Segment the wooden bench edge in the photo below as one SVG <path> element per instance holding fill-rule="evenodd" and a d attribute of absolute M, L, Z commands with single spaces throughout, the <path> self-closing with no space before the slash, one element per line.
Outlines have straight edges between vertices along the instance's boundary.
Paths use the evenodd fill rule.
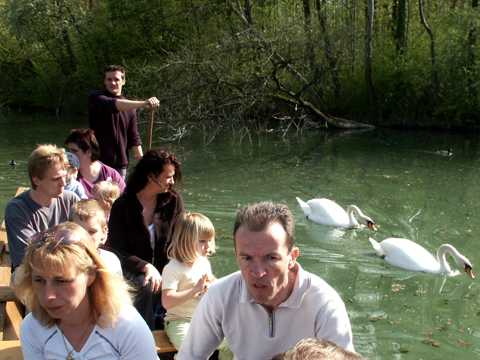
<path fill-rule="evenodd" d="M 168 337 L 168 336 L 164 330 L 153 330 L 152 333 L 156 344 L 157 352 L 160 353 L 174 353 L 178 351 L 170 341 Z"/>

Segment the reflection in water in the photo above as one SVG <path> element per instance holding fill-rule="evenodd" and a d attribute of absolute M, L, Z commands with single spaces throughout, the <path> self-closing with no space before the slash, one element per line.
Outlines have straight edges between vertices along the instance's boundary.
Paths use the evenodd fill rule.
<path fill-rule="evenodd" d="M 305 199 L 320 197 L 335 199 L 340 204 L 361 204 L 364 212 L 373 218 L 380 227 L 373 237 L 380 239 L 392 236 L 410 238 L 428 249 L 436 249 L 441 243 L 449 242 L 468 256 L 474 266 L 480 264 L 478 245 L 480 231 L 478 195 L 480 191 L 480 138 L 472 135 L 374 130 L 361 133 L 337 133 L 313 132 L 285 138 L 272 134 L 242 142 L 233 136 L 219 137 L 206 148 L 196 137 L 181 144 L 166 144 L 182 159 L 185 179 L 181 188 L 188 210 L 203 212 L 212 219 L 217 231 L 217 255 L 211 259 L 216 276 L 222 276 L 238 269 L 234 256 L 232 234 L 233 220 L 238 207 L 260 200 L 280 201 L 289 205 L 297 221 L 296 240 L 301 252 L 299 260 L 306 269 L 321 276 L 339 291 L 346 303 L 352 322 L 356 349 L 368 359 L 465 359 L 480 358 L 479 303 L 480 285 L 464 276 L 446 280 L 430 274 L 414 273 L 392 267 L 376 256 L 368 241 L 373 232 L 366 230 L 341 230 L 312 223 L 306 220 L 295 199 L 295 195 Z M 19 185 L 29 186 L 26 174 L 26 159 L 36 143 L 48 142 L 62 144 L 69 128 L 83 126 L 84 120 L 70 123 L 66 121 L 10 118 L 0 120 L 3 135 L 0 139 L 0 213 L 2 217 L 5 204 Z M 450 148 L 454 156 L 440 156 L 427 152 Z M 18 164 L 14 169 L 7 163 L 14 158 Z M 17 135 L 20 127 L 22 136 Z"/>

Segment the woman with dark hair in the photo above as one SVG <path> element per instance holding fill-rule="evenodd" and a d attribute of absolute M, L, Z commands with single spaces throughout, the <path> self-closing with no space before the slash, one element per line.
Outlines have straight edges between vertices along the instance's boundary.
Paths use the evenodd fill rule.
<path fill-rule="evenodd" d="M 154 326 L 154 310 L 160 302 L 161 280 L 161 273 L 168 260 L 166 252 L 172 230 L 177 219 L 184 209 L 182 196 L 174 190 L 174 184 L 181 179 L 181 173 L 180 164 L 173 153 L 163 150 L 149 150 L 139 161 L 128 178 L 126 190 L 113 204 L 110 215 L 108 237 L 106 246 L 116 252 L 120 257 L 124 273 L 139 289 L 135 302 L 135 306 L 153 330 Z"/>
<path fill-rule="evenodd" d="M 106 165 L 99 161 L 100 155 L 100 150 L 99 145 L 92 129 L 73 129 L 64 142 L 67 150 L 78 157 L 80 164 L 78 179 L 83 186 L 88 198 L 93 198 L 92 190 L 95 184 L 102 181 L 110 181 L 116 183 L 122 192 L 126 186 L 122 176 L 114 169 Z"/>

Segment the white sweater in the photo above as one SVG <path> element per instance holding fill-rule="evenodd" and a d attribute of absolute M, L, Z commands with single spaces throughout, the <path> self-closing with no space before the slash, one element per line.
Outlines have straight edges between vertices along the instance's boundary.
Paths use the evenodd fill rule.
<path fill-rule="evenodd" d="M 123 359 L 136 360 L 140 359 L 151 360 L 158 360 L 153 335 L 143 319 L 133 306 L 126 306 L 120 314 L 115 327 L 111 328 L 102 328 L 96 325 L 79 353 L 74 350 L 71 354 L 75 360 L 110 360 Z M 30 312 L 22 322 L 20 336 L 23 355 L 25 360 L 65 360 L 69 352 L 73 348 L 57 326 L 45 327 Z"/>
<path fill-rule="evenodd" d="M 350 321 L 344 303 L 335 290 L 319 277 L 304 270 L 298 264 L 298 272 L 294 289 L 289 298 L 270 314 L 250 297 L 241 274 L 237 272 L 219 280 L 210 287 L 195 311 L 188 334 L 177 356 L 176 360 L 205 360 L 217 347 L 224 337 L 227 341 L 229 346 L 237 360 L 266 360 L 291 348 L 302 338 L 319 338 L 329 340 L 350 351 L 354 351 Z"/>

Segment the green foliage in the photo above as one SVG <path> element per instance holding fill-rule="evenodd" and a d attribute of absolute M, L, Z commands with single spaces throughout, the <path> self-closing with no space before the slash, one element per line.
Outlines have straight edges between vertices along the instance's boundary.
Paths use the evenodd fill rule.
<path fill-rule="evenodd" d="M 123 63 L 128 69 L 126 90 L 129 97 L 140 98 L 156 95 L 163 101 L 159 119 L 175 137 L 192 127 L 202 127 L 214 133 L 222 128 L 250 127 L 259 128 L 269 126 L 273 118 L 293 118 L 299 114 L 309 114 L 313 121 L 317 117 L 309 109 L 297 113 L 298 106 L 307 101 L 325 113 L 355 119 L 368 119 L 376 124 L 411 126 L 475 126 L 479 104 L 480 10 L 463 1 L 453 6 L 438 6 L 432 3 L 425 7 L 427 19 L 435 38 L 436 64 L 433 70 L 430 49 L 430 39 L 421 23 L 416 0 L 376 0 L 373 47 L 373 70 L 374 102 L 369 101 L 365 73 L 365 3 L 361 1 L 339 1 L 309 0 L 310 16 L 307 22 L 302 1 L 286 0 L 251 1 L 250 17 L 243 7 L 248 2 L 232 0 L 89 0 L 8 0 L 0 3 L 0 80 L 4 86 L 0 90 L 0 105 L 41 107 L 50 109 L 85 112 L 86 93 L 91 89 L 100 87 L 103 66 L 110 63 Z M 432 93 L 432 75 L 436 71 L 440 84 L 436 93 Z"/>

